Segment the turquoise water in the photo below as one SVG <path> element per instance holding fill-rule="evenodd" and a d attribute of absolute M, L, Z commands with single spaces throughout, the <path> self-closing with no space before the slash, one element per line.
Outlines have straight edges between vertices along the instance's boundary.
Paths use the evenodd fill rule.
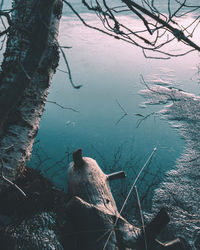
<path fill-rule="evenodd" d="M 168 170 L 173 169 L 176 161 L 182 153 L 185 146 L 185 142 L 175 129 L 171 127 L 167 120 L 164 120 L 158 112 L 163 108 L 165 104 L 146 107 L 142 104 L 144 100 L 140 93 L 145 87 L 141 80 L 141 74 L 147 82 L 151 83 L 176 87 L 199 95 L 198 74 L 199 57 L 196 52 L 183 57 L 161 60 L 145 59 L 140 49 L 124 42 L 116 40 L 96 31 L 84 27 L 70 11 L 65 8 L 61 22 L 59 40 L 61 45 L 71 46 L 71 49 L 65 49 L 73 75 L 73 82 L 84 85 L 79 89 L 74 89 L 69 82 L 68 75 L 59 70 L 66 70 L 62 57 L 52 84 L 43 116 L 40 124 L 40 128 L 33 151 L 32 157 L 28 163 L 31 167 L 38 168 L 61 188 L 66 187 L 67 162 L 71 161 L 71 152 L 78 148 L 83 148 L 83 154 L 96 159 L 100 166 L 108 173 L 120 169 L 126 170 L 128 178 L 114 185 L 119 185 L 126 190 L 155 147 L 157 147 L 157 151 L 149 167 L 149 172 L 163 176 Z M 90 14 L 75 0 L 75 5 L 90 24 L 97 25 L 96 16 Z M 137 24 L 137 20 L 127 16 L 120 16 L 121 19 L 130 24 Z M 72 108 L 80 112 L 60 108 L 50 102 L 56 102 L 63 106 Z M 152 181 L 152 176 L 148 173 L 145 177 L 150 184 Z M 140 119 L 152 113 L 151 115 L 138 126 Z M 118 103 L 129 113 L 123 117 L 123 112 Z M 176 45 L 173 49 L 180 49 Z"/>
<path fill-rule="evenodd" d="M 185 143 L 176 130 L 172 129 L 168 122 L 164 120 L 157 114 L 152 115 L 138 126 L 139 114 L 144 116 L 162 109 L 163 105 L 145 107 L 141 105 L 144 100 L 139 91 L 145 87 L 141 82 L 141 74 L 149 83 L 167 84 L 192 92 L 199 92 L 199 87 L 194 78 L 197 72 L 198 55 L 193 53 L 184 57 L 161 60 L 145 59 L 140 49 L 132 45 L 111 38 L 85 27 L 73 16 L 65 10 L 61 23 L 59 40 L 61 45 L 71 46 L 71 49 L 66 49 L 66 53 L 73 75 L 73 79 L 76 84 L 80 84 L 84 86 L 77 90 L 70 85 L 67 74 L 59 70 L 67 70 L 61 57 L 57 73 L 54 77 L 52 86 L 47 100 L 55 102 L 61 105 L 75 109 L 80 113 L 63 109 L 51 103 L 47 103 L 40 125 L 40 129 L 37 138 L 40 142 L 35 145 L 32 158 L 29 164 L 34 167 L 38 167 L 62 189 L 66 184 L 66 171 L 68 163 L 71 159 L 69 153 L 78 148 L 83 148 L 83 154 L 96 159 L 100 166 L 107 172 L 122 169 L 128 173 L 128 179 L 119 185 L 129 185 L 152 151 L 157 146 L 157 151 L 150 166 L 149 172 L 159 172 L 161 176 L 168 170 L 173 168 L 177 159 L 183 150 Z M 96 24 L 95 16 L 84 13 L 91 24 Z M 123 119 L 118 121 L 124 114 L 117 102 L 129 113 Z M 146 178 L 151 182 L 152 179 L 149 174 Z M 128 22 L 130 17 L 122 17 Z M 126 164 L 131 158 L 131 164 Z M 41 155 L 39 159 L 37 154 Z"/>
<path fill-rule="evenodd" d="M 99 164 L 109 172 L 114 160 L 114 155 L 118 148 L 122 147 L 122 155 L 120 161 L 116 164 L 116 168 L 120 168 L 129 172 L 131 169 L 126 169 L 125 162 L 132 156 L 134 168 L 137 172 L 156 146 L 158 150 L 151 165 L 151 171 L 159 171 L 163 173 L 172 168 L 183 150 L 184 142 L 175 130 L 171 128 L 167 121 L 163 120 L 156 114 L 143 121 L 139 127 L 137 127 L 140 118 L 137 114 L 147 115 L 160 110 L 163 106 L 151 106 L 146 109 L 141 107 L 144 100 L 138 92 L 145 87 L 141 82 L 141 74 L 149 82 L 163 81 L 167 84 L 195 92 L 199 91 L 199 87 L 193 79 L 196 73 L 196 67 L 199 57 L 194 53 L 187 56 L 168 60 L 159 60 L 145 59 L 140 49 L 129 44 L 115 40 L 85 27 L 73 16 L 65 17 L 65 11 L 61 22 L 59 39 L 61 45 L 73 47 L 65 51 L 73 74 L 73 81 L 84 86 L 78 90 L 71 87 L 67 74 L 58 70 L 53 79 L 53 83 L 48 97 L 48 101 L 55 101 L 63 106 L 70 107 L 80 111 L 79 113 L 63 109 L 51 103 L 47 103 L 37 138 L 40 142 L 35 145 L 34 151 L 45 153 L 44 159 L 51 158 L 40 165 L 44 171 L 55 162 L 65 158 L 56 166 L 46 173 L 62 188 L 66 180 L 66 169 L 68 157 L 65 157 L 65 152 L 71 152 L 77 148 L 82 147 L 85 155 L 96 159 Z M 33 155 L 29 165 L 38 167 L 38 157 Z M 123 113 L 116 100 L 121 104 L 128 114 L 117 124 Z M 96 20 L 94 16 L 86 14 L 90 23 L 95 24 Z M 62 58 L 58 69 L 66 70 Z"/>

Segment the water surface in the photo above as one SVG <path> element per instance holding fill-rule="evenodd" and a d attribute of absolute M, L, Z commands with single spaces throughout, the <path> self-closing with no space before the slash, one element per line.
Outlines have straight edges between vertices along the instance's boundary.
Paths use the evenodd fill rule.
<path fill-rule="evenodd" d="M 139 91 L 145 87 L 141 80 L 141 74 L 148 84 L 155 84 L 165 86 L 172 86 L 192 92 L 199 93 L 199 87 L 196 80 L 197 68 L 199 58 L 197 54 L 193 53 L 183 57 L 166 60 L 159 60 L 145 59 L 140 49 L 132 45 L 116 40 L 96 31 L 86 28 L 65 8 L 60 27 L 60 44 L 73 47 L 65 50 L 69 61 L 75 83 L 84 85 L 78 90 L 71 87 L 67 74 L 58 70 L 54 77 L 48 100 L 55 101 L 65 107 L 71 107 L 79 111 L 79 113 L 63 109 L 48 102 L 41 122 L 37 140 L 41 142 L 35 145 L 34 152 L 43 153 L 45 162 L 40 167 L 62 188 L 66 183 L 66 167 L 68 158 L 65 152 L 71 152 L 77 148 L 82 147 L 85 155 L 95 158 L 99 164 L 108 172 L 119 168 L 131 173 L 132 167 L 137 173 L 155 146 L 158 150 L 151 164 L 151 171 L 164 173 L 168 170 L 173 168 L 177 159 L 180 155 L 185 144 L 180 135 L 157 113 L 163 106 L 150 106 L 146 110 L 142 104 L 144 100 Z M 95 16 L 81 10 L 82 15 L 93 25 L 98 25 Z M 120 16 L 126 23 L 138 23 L 128 16 Z M 38 156 L 34 156 L 29 164 L 33 166 L 38 164 Z M 66 70 L 62 57 L 58 69 Z M 141 117 L 152 113 L 150 117 L 139 124 Z M 120 120 L 124 113 L 118 104 L 119 102 L 128 114 Z M 129 174 L 129 178 L 123 185 L 130 183 L 133 176 Z M 132 165 L 125 165 L 131 157 Z M 116 163 L 115 156 L 121 152 Z M 51 165 L 58 160 L 57 166 Z M 173 46 L 169 49 L 174 50 Z"/>
<path fill-rule="evenodd" d="M 148 172 L 143 179 L 143 183 L 147 186 L 152 182 L 151 172 L 158 178 L 157 184 L 161 181 L 160 178 L 168 171 L 175 168 L 176 161 L 184 151 L 183 150 L 186 145 L 182 134 L 177 133 L 159 111 L 164 108 L 165 102 L 159 101 L 157 105 L 145 105 L 140 91 L 146 88 L 142 80 L 142 75 L 148 86 L 153 85 L 178 88 L 191 93 L 199 94 L 199 57 L 197 53 L 192 53 L 183 57 L 173 58 L 169 60 L 161 60 L 145 59 L 141 49 L 129 44 L 115 39 L 85 27 L 65 5 L 60 26 L 59 43 L 73 48 L 65 50 L 71 69 L 75 83 L 84 85 L 79 89 L 74 89 L 69 82 L 68 75 L 60 70 L 66 70 L 66 66 L 62 58 L 52 84 L 43 116 L 40 124 L 40 128 L 29 165 L 40 170 L 61 188 L 66 187 L 67 164 L 71 159 L 71 152 L 77 148 L 83 148 L 84 155 L 95 158 L 101 167 L 108 173 L 119 169 L 125 170 L 128 174 L 128 178 L 116 184 L 121 187 L 114 190 L 118 195 L 121 189 L 127 191 L 136 175 L 154 148 L 157 147 L 157 151 L 149 167 Z M 80 1 L 74 1 L 73 5 L 91 25 L 100 25 L 95 15 L 89 13 L 87 9 L 83 7 Z M 117 16 L 120 20 L 129 25 L 142 25 L 129 14 Z M 182 50 L 182 45 L 176 42 L 169 47 L 170 51 Z M 166 11 L 167 7 L 162 1 L 155 1 L 160 11 Z M 185 25 L 193 20 L 194 16 L 190 15 L 180 21 Z M 77 112 L 67 109 L 63 109 L 51 102 L 56 102 L 64 107 L 74 108 Z M 123 117 L 124 112 L 120 106 L 129 114 Z M 198 0 L 192 2 L 198 5 Z M 144 119 L 145 115 L 149 118 Z M 8 1 L 4 2 L 8 5 Z"/>

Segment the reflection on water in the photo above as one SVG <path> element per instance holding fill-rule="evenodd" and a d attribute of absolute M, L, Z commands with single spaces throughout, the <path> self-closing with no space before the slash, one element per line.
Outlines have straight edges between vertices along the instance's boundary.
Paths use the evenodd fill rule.
<path fill-rule="evenodd" d="M 75 91 L 70 84 L 62 58 L 58 70 L 54 78 L 34 148 L 33 155 L 29 165 L 38 168 L 61 188 L 66 188 L 67 165 L 71 160 L 71 152 L 77 148 L 82 147 L 85 155 L 95 158 L 106 173 L 124 169 L 127 174 L 127 179 L 113 182 L 112 189 L 119 202 L 123 200 L 137 174 L 154 148 L 158 149 L 151 163 L 142 175 L 138 186 L 143 208 L 151 207 L 147 195 L 150 189 L 150 198 L 153 194 L 153 210 L 157 210 L 161 206 L 167 206 L 172 218 L 172 230 L 183 235 L 193 244 L 198 238 L 200 225 L 199 220 L 199 185 L 200 147 L 199 143 L 200 123 L 200 107 L 199 86 L 200 76 L 199 55 L 194 53 L 181 57 L 168 60 L 159 60 L 145 59 L 140 49 L 131 45 L 108 37 L 85 27 L 65 9 L 60 28 L 60 44 L 73 47 L 65 50 L 73 75 L 74 82 L 84 86 L 80 89 Z M 95 17 L 82 7 L 81 1 L 75 1 L 74 5 L 88 22 L 93 25 L 98 25 Z M 139 26 L 138 21 L 127 16 L 118 16 L 122 21 L 131 25 Z M 189 15 L 181 20 L 182 27 L 187 27 L 193 17 Z M 170 51 L 182 50 L 183 46 L 176 42 L 169 47 Z M 169 7 L 162 1 L 155 1 L 161 11 L 165 11 Z M 128 211 L 133 211 L 134 202 L 128 204 Z M 199 1 L 192 0 L 193 4 L 199 5 Z M 168 177 L 162 178 L 166 172 Z M 198 41 L 198 35 L 194 40 Z"/>
<path fill-rule="evenodd" d="M 167 61 L 144 59 L 142 52 L 136 47 L 108 37 L 102 34 L 87 28 L 71 17 L 63 17 L 60 29 L 60 44 L 73 47 L 65 51 L 72 70 L 75 83 L 84 85 L 81 89 L 76 90 L 71 87 L 67 74 L 60 71 L 55 75 L 48 99 L 50 101 L 55 101 L 63 106 L 71 107 L 81 112 L 79 113 L 62 109 L 51 103 L 47 103 L 45 112 L 41 122 L 38 137 L 41 143 L 34 145 L 37 156 L 32 158 L 30 165 L 39 165 L 44 169 L 50 168 L 49 175 L 61 187 L 65 185 L 66 176 L 64 170 L 67 164 L 65 154 L 66 150 L 70 158 L 70 152 L 79 147 L 83 148 L 84 154 L 97 159 L 98 163 L 109 171 L 115 152 L 120 145 L 124 145 L 120 163 L 116 167 L 124 168 L 129 173 L 129 169 L 124 164 L 130 154 L 135 156 L 135 171 L 139 169 L 148 157 L 154 147 L 157 146 L 158 151 L 152 162 L 152 172 L 159 168 L 163 173 L 172 168 L 183 147 L 184 143 L 179 136 L 169 125 L 166 121 L 157 118 L 157 113 L 161 108 L 157 106 L 152 106 L 147 109 L 140 108 L 143 98 L 138 93 L 144 86 L 141 82 L 141 73 L 146 79 L 161 85 L 170 85 L 194 92 L 198 90 L 198 86 L 192 79 L 196 72 L 195 68 L 199 58 L 194 53 L 181 58 L 174 58 Z M 38 161 L 38 155 L 41 151 L 46 154 L 45 162 Z M 124 113 L 117 103 L 116 98 L 128 114 L 118 122 Z M 156 114 L 142 121 L 138 128 L 138 121 L 150 113 Z M 58 69 L 66 70 L 62 58 Z M 94 16 L 89 15 L 90 23 L 95 24 Z M 50 167 L 55 161 L 59 161 L 57 166 Z M 104 156 L 105 165 L 100 154 Z M 124 17 L 128 22 L 130 18 Z"/>
<path fill-rule="evenodd" d="M 165 0 L 153 0 L 155 1 L 151 1 L 151 5 L 153 2 L 154 10 L 160 11 L 158 12 L 163 13 L 168 13 L 170 8 L 170 10 L 171 14 L 179 9 L 181 3 L 185 2 L 186 5 L 189 6 L 199 6 L 199 0 L 186 0 L 186 2 L 185 1 L 169 0 L 171 1 Z M 74 0 L 72 4 L 74 9 L 80 13 L 87 13 L 90 11 L 83 5 L 82 1 L 76 0 Z M 107 6 L 111 7 L 112 8 L 121 6 L 125 6 L 126 5 L 121 3 L 123 2 L 120 0 L 109 0 L 111 1 L 107 2 Z M 148 9 L 151 9 L 149 8 L 148 7 L 148 2 L 143 0 L 138 0 L 137 3 L 138 4 L 142 7 L 145 1 L 147 4 L 144 6 Z M 70 15 L 71 15 L 71 11 L 69 9 L 65 8 L 64 7 L 64 12 L 63 12 L 65 16 Z M 180 14 L 187 12 L 188 8 L 182 7 L 179 13 Z M 99 6 L 104 6 L 103 4 L 103 0 L 101 0 L 97 2 L 101 5 Z M 125 11 L 126 15 L 133 15 L 132 12 Z M 96 6 L 94 2 L 92 6 Z M 89 3 L 91 2 L 89 1 L 85 1 Z M 196 14 L 198 15 L 198 9 Z M 137 17 L 137 15 L 134 15 L 134 17 Z M 123 8 L 124 10 L 128 8 Z M 115 13 L 116 15 L 118 14 L 116 13 Z M 120 12 L 119 15 L 121 14 Z"/>
<path fill-rule="evenodd" d="M 67 164 L 71 159 L 71 152 L 77 148 L 82 147 L 85 155 L 95 158 L 99 164 L 107 173 L 121 169 L 127 171 L 127 179 L 113 183 L 113 191 L 122 200 L 131 185 L 133 180 L 155 146 L 158 150 L 148 169 L 141 177 L 142 181 L 138 184 L 141 197 L 144 197 L 150 183 L 156 183 L 152 186 L 153 190 L 167 171 L 167 176 L 155 193 L 153 200 L 153 209 L 165 205 L 170 211 L 176 224 L 175 229 L 180 232 L 184 228 L 183 234 L 193 242 L 199 231 L 199 188 L 199 165 L 200 153 L 199 149 L 200 115 L 199 80 L 200 70 L 198 53 L 194 53 L 181 57 L 168 60 L 159 60 L 145 59 L 140 49 L 129 44 L 108 37 L 102 34 L 84 27 L 72 14 L 69 10 L 65 9 L 60 28 L 60 44 L 73 47 L 65 50 L 73 73 L 74 83 L 83 84 L 82 88 L 78 90 L 73 89 L 69 82 L 64 63 L 61 58 L 59 69 L 54 77 L 48 100 L 37 137 L 32 158 L 29 165 L 40 169 L 61 188 L 66 187 Z M 82 7 L 81 1 L 74 1 L 74 5 L 91 24 L 98 25 L 95 17 Z M 122 21 L 131 25 L 139 25 L 136 19 L 131 19 L 129 15 L 119 17 Z M 181 20 L 183 27 L 187 27 L 192 20 L 192 14 Z M 168 7 L 165 1 L 155 1 L 161 11 L 165 11 Z M 168 48 L 175 52 L 182 49 L 182 45 L 176 42 Z M 199 5 L 199 0 L 190 0 L 194 4 Z M 144 102 L 143 96 L 148 99 Z M 179 133 L 171 127 L 178 129 Z M 170 102 L 169 106 L 163 106 Z M 9 1 L 5 1 L 7 6 Z"/>
<path fill-rule="evenodd" d="M 144 195 L 149 184 L 156 178 L 156 186 L 163 175 L 169 170 L 174 168 L 175 162 L 183 150 L 184 142 L 175 130 L 173 130 L 166 120 L 160 119 L 160 106 L 150 105 L 146 110 L 142 104 L 144 100 L 139 91 L 145 88 L 141 75 L 143 76 L 146 82 L 164 87 L 171 86 L 195 93 L 199 93 L 199 87 L 196 83 L 197 65 L 199 60 L 198 55 L 194 53 L 181 58 L 174 58 L 170 60 L 155 60 L 145 59 L 140 49 L 131 45 L 108 37 L 85 27 L 75 18 L 70 15 L 63 17 L 60 28 L 60 44 L 73 47 L 65 50 L 73 75 L 73 82 L 84 85 L 80 90 L 73 89 L 69 82 L 68 75 L 61 71 L 66 70 L 63 60 L 60 61 L 59 69 L 54 77 L 44 114 L 41 123 L 32 158 L 28 165 L 39 168 L 62 189 L 66 187 L 67 164 L 71 159 L 71 152 L 77 148 L 82 147 L 85 155 L 95 158 L 101 167 L 108 173 L 120 169 L 127 171 L 127 180 L 114 183 L 114 192 L 118 193 L 121 189 L 121 197 L 125 196 L 132 181 L 152 151 L 154 147 L 159 148 L 147 172 L 141 177 L 143 186 L 139 189 Z M 129 23 L 133 22 L 136 26 L 137 21 L 127 16 L 120 16 L 124 21 Z M 93 15 L 84 14 L 91 24 L 97 24 Z M 79 112 L 67 109 L 61 107 L 73 108 Z M 152 173 L 158 177 L 152 177 Z M 57 102 L 60 106 L 52 103 Z M 152 185 L 151 190 L 156 187 Z"/>

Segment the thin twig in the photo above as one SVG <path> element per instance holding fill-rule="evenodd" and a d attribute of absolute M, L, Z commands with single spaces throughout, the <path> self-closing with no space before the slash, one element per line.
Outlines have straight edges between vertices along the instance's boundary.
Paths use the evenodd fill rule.
<path fill-rule="evenodd" d="M 125 0 L 121 1 L 129 8 L 125 10 L 136 14 L 143 23 L 145 27 L 145 30 L 139 30 L 127 27 L 127 26 L 120 22 L 115 14 L 116 12 L 116 7 L 118 13 L 124 11 L 124 6 L 118 6 L 112 7 L 104 0 L 101 1 L 101 3 L 96 0 L 96 6 L 93 6 L 92 2 L 89 4 L 84 0 L 82 2 L 89 10 L 94 12 L 103 24 L 103 29 L 89 24 L 79 14 L 68 1 L 64 0 L 63 1 L 73 12 L 80 20 L 84 25 L 95 30 L 97 30 L 105 34 L 113 37 L 127 42 L 135 45 L 141 48 L 145 57 L 149 58 L 160 59 L 168 59 L 171 57 L 182 56 L 195 50 L 200 51 L 200 47 L 191 40 L 184 33 L 185 30 L 182 30 L 177 22 L 173 20 L 173 17 L 180 17 L 186 14 L 191 12 L 195 13 L 199 10 L 200 6 L 191 6 L 185 4 L 186 0 L 182 4 L 179 3 L 179 7 L 172 14 L 169 4 L 168 7 L 168 16 L 161 13 L 157 9 L 154 4 L 154 1 L 148 1 L 142 0 L 142 5 L 141 6 L 134 1 L 130 0 Z M 181 53 L 173 54 L 175 53 L 170 53 L 166 46 L 168 44 L 172 42 L 177 39 L 194 49 Z M 150 38 L 148 39 L 137 34 L 142 33 L 146 34 L 147 32 L 151 34 Z M 151 51 L 159 53 L 155 56 L 151 56 L 147 55 L 145 51 Z M 174 38 L 170 38 L 169 35 L 166 35 L 164 41 L 161 39 L 166 32 L 172 34 Z M 185 12 L 182 14 L 178 14 L 185 7 L 190 10 Z M 159 56 L 159 54 L 164 55 L 163 57 Z"/>
<path fill-rule="evenodd" d="M 62 47 L 62 46 L 59 45 L 59 42 L 58 45 L 58 46 L 61 52 L 66 65 L 68 71 L 69 77 L 70 82 L 73 87 L 73 88 L 78 89 L 79 89 L 83 86 L 81 85 L 75 85 L 73 81 L 70 67 L 64 51 Z"/>
<path fill-rule="evenodd" d="M 124 119 L 124 117 L 128 114 L 125 114 L 123 115 L 119 118 L 115 124 L 116 125 L 117 125 L 121 122 L 120 121 Z"/>
<path fill-rule="evenodd" d="M 137 126 L 135 127 L 139 128 L 139 127 L 143 121 L 150 117 L 151 116 L 157 114 L 154 112 L 151 113 L 145 116 L 142 117 L 144 118 L 138 119 L 137 124 Z"/>
<path fill-rule="evenodd" d="M 149 86 L 144 79 L 143 75 L 141 75 L 141 81 L 142 79 L 141 83 L 143 83 L 146 87 L 147 89 L 153 93 L 160 94 L 158 95 L 164 96 L 168 96 L 171 100 L 173 103 L 177 101 L 176 97 L 173 95 L 173 93 L 168 94 L 170 93 L 164 93 L 160 92 L 157 90 L 155 90 L 149 87 Z M 174 87 L 173 89 L 175 89 Z M 181 89 L 180 91 L 182 91 Z"/>
<path fill-rule="evenodd" d="M 54 104 L 59 107 L 63 109 L 71 110 L 77 113 L 80 113 L 80 111 L 70 107 L 65 107 L 61 105 L 54 101 L 51 101 L 47 100 L 46 102 Z"/>
<path fill-rule="evenodd" d="M 70 73 L 66 71 L 61 69 L 57 68 L 57 70 L 64 73 L 68 74 Z"/>
<path fill-rule="evenodd" d="M 132 191 L 138 180 L 143 171 L 147 165 L 150 165 L 148 164 L 152 161 L 151 160 L 157 149 L 156 147 L 155 147 L 152 152 L 151 154 L 141 169 L 134 181 L 134 183 L 133 183 L 131 188 L 125 200 L 121 209 L 119 213 L 121 215 L 122 212 L 129 198 L 131 193 L 132 193 Z"/>
<path fill-rule="evenodd" d="M 60 45 L 61 48 L 69 49 L 73 48 L 70 46 L 62 46 Z"/>
<path fill-rule="evenodd" d="M 116 102 L 120 108 L 123 112 L 124 114 L 119 118 L 115 124 L 115 125 L 119 124 L 120 121 L 123 120 L 124 117 L 128 115 L 128 113 L 125 109 L 119 102 L 116 98 Z"/>
<path fill-rule="evenodd" d="M 0 159 L 1 163 L 1 168 L 0 177 L 6 182 L 15 188 L 25 197 L 27 197 L 27 196 L 23 190 L 18 186 L 14 183 L 5 177 L 3 174 L 4 163 L 2 158 Z"/>
<path fill-rule="evenodd" d="M 122 212 L 124 209 L 125 205 L 126 205 L 129 198 L 132 192 L 132 191 L 136 184 L 140 176 L 145 168 L 151 161 L 151 160 L 157 149 L 156 147 L 155 147 L 152 152 L 151 154 L 145 163 L 136 177 L 133 183 L 125 200 L 123 204 L 119 213 L 118 217 L 117 217 L 113 227 L 113 230 L 111 230 L 104 246 L 103 250 L 105 250 L 108 243 L 113 232 L 113 231 L 115 228 Z"/>
<path fill-rule="evenodd" d="M 22 70 L 27 78 L 31 83 L 32 79 L 32 78 L 28 73 L 21 62 L 19 63 Z"/>
<path fill-rule="evenodd" d="M 140 216 L 141 218 L 143 231 L 145 244 L 145 249 L 147 250 L 148 249 L 147 246 L 146 232 L 145 229 L 144 220 L 142 212 L 141 204 L 137 188 L 137 186 L 135 186 L 135 188 L 137 199 L 138 204 L 140 213 Z"/>
<path fill-rule="evenodd" d="M 125 115 L 129 115 L 128 114 L 127 112 L 119 102 L 116 98 L 116 101 L 118 105 L 124 113 Z"/>

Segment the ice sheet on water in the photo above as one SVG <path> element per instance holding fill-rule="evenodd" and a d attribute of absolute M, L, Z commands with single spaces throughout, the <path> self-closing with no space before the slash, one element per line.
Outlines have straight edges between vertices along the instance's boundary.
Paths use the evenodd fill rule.
<path fill-rule="evenodd" d="M 175 127 L 179 130 L 181 134 L 186 140 L 186 147 L 181 157 L 177 161 L 175 168 L 167 173 L 163 183 L 160 186 L 155 192 L 153 199 L 153 211 L 157 211 L 162 207 L 166 207 L 170 213 L 171 219 L 171 223 L 169 228 L 176 236 L 177 233 L 189 241 L 192 246 L 192 249 L 200 249 L 197 243 L 200 239 L 200 159 L 200 97 L 185 92 L 179 89 L 169 87 L 157 86 L 152 86 L 147 89 L 140 92 L 146 98 L 145 105 L 152 104 L 165 103 L 167 104 L 163 110 L 161 110 L 160 114 L 171 121 L 177 121 Z"/>
<path fill-rule="evenodd" d="M 171 84 L 169 80 L 161 78 L 162 77 L 158 78 L 156 76 L 156 79 L 149 80 L 150 83 L 154 83 L 154 84 L 163 86 L 167 86 Z"/>
<path fill-rule="evenodd" d="M 147 79 L 148 82 L 152 84 L 164 86 L 169 86 L 173 84 L 175 80 L 175 77 L 174 70 L 173 70 L 169 68 L 164 67 L 160 67 L 159 69 L 158 67 L 158 72 L 160 73 L 154 73 L 149 75 Z"/>
<path fill-rule="evenodd" d="M 161 72 L 166 74 L 167 73 L 168 74 L 173 73 L 176 71 L 172 69 L 167 67 L 160 67 L 159 69 Z"/>

